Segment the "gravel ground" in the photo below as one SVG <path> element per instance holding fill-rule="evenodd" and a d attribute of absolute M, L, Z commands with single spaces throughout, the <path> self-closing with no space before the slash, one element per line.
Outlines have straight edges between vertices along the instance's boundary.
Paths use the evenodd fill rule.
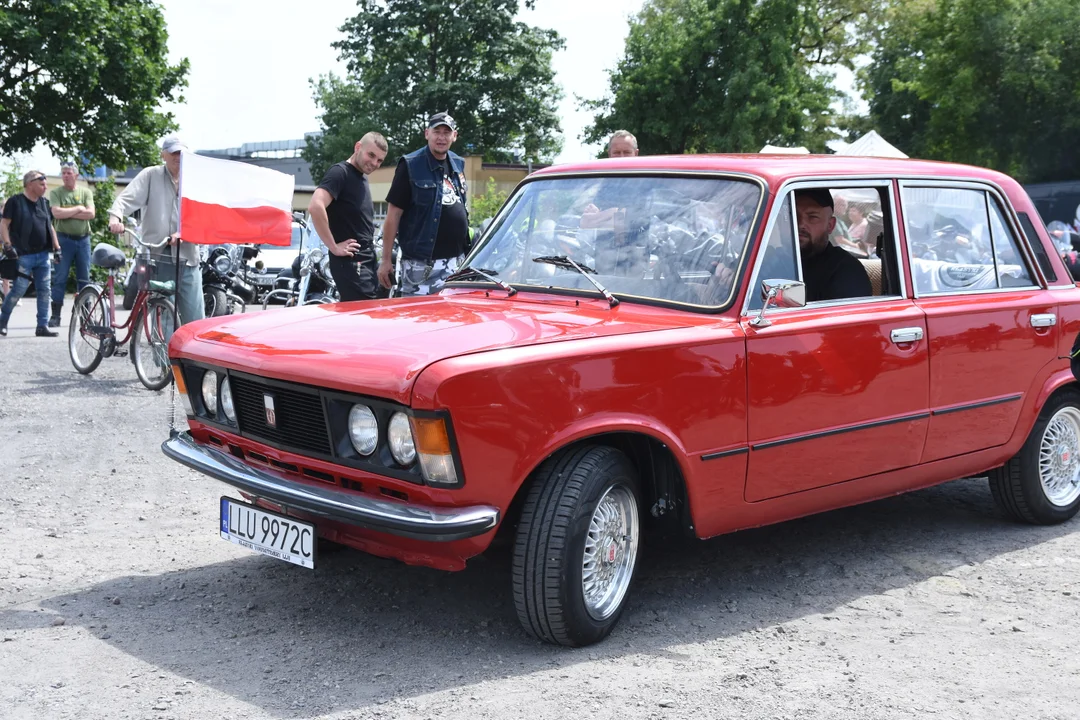
<path fill-rule="evenodd" d="M 966 480 L 888 500 L 684 546 L 646 549 L 628 611 L 611 638 L 597 646 L 573 651 L 537 644 L 518 628 L 509 592 L 507 557 L 479 558 L 457 574 L 414 568 L 348 551 L 323 556 L 315 573 L 250 553 L 216 537 L 217 501 L 227 487 L 166 460 L 158 448 L 168 431 L 171 392 L 146 392 L 127 358 L 106 359 L 91 377 L 73 372 L 63 339 L 33 338 L 33 300 L 24 300 L 0 345 L 0 458 L 0 717 L 13 719 L 168 718 L 651 718 L 1080 718 L 1080 623 L 1080 520 L 1050 529 L 1009 524 L 996 510 L 983 480 Z"/>

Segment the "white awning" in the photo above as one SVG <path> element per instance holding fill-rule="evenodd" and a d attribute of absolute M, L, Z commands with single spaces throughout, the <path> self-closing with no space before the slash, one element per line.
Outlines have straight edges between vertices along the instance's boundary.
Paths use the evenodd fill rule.
<path fill-rule="evenodd" d="M 875 131 L 872 130 L 855 141 L 836 150 L 836 155 L 855 156 L 906 158 L 909 157 L 887 141 Z"/>

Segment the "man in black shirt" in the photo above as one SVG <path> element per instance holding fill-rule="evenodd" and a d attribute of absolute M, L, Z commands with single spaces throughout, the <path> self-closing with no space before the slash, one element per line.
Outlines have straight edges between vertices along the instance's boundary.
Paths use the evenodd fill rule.
<path fill-rule="evenodd" d="M 37 299 L 37 322 L 36 335 L 40 337 L 55 337 L 58 333 L 47 328 L 49 311 L 51 268 L 50 263 L 50 250 L 59 252 L 60 247 L 52 222 L 51 206 L 44 196 L 47 189 L 47 178 L 43 172 L 34 170 L 25 174 L 23 180 L 23 193 L 11 196 L 4 205 L 0 225 L 0 244 L 5 254 L 13 248 L 18 254 L 18 276 L 11 291 L 6 297 L 0 310 L 0 335 L 7 335 L 7 325 L 15 304 L 27 290 L 30 277 L 34 280 Z"/>
<path fill-rule="evenodd" d="M 309 212 L 316 232 L 330 253 L 329 268 L 338 289 L 341 302 L 375 298 L 377 290 L 376 269 L 373 239 L 374 231 L 373 203 L 367 176 L 380 167 L 388 151 L 387 141 L 380 133 L 368 132 L 355 144 L 353 155 L 347 160 L 336 164 L 327 171 L 309 203 Z"/>
<path fill-rule="evenodd" d="M 815 188 L 809 190 L 797 191 L 795 195 L 800 251 L 807 302 L 821 301 L 872 295 L 871 283 L 860 262 L 845 250 L 830 243 L 829 236 L 837 223 L 833 215 L 834 203 L 830 191 L 825 188 Z"/>
<path fill-rule="evenodd" d="M 394 240 L 398 240 L 401 257 L 401 277 L 397 278 L 401 295 L 425 295 L 439 292 L 447 278 L 459 269 L 469 245 L 469 236 L 464 159 L 450 151 L 450 146 L 457 139 L 456 122 L 448 113 L 443 112 L 430 116 L 425 134 L 428 145 L 400 158 L 387 200 L 388 212 L 383 227 L 383 256 L 378 272 L 379 281 L 386 289 L 391 287 L 391 253 Z"/>

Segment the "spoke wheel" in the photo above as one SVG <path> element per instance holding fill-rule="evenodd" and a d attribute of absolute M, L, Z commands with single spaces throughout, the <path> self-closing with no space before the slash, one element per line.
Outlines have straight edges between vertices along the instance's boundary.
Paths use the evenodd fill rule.
<path fill-rule="evenodd" d="M 1042 435 L 1039 458 L 1039 477 L 1048 501 L 1056 507 L 1067 507 L 1080 497 L 1080 410 L 1073 407 L 1064 407 L 1051 418 Z"/>
<path fill-rule="evenodd" d="M 582 567 L 582 587 L 586 610 L 593 619 L 600 621 L 606 620 L 619 608 L 628 589 L 636 561 L 639 533 L 639 525 L 636 499 L 628 487 L 621 485 L 609 488 L 593 512 L 585 542 Z"/>
<path fill-rule="evenodd" d="M 1072 518 L 1080 509 L 1080 391 L 1066 387 L 1052 396 L 1042 410 L 1021 450 L 1003 466 L 989 473 L 990 487 L 996 503 L 1007 515 L 1016 520 L 1034 524 L 1056 524 Z"/>
<path fill-rule="evenodd" d="M 69 356 L 75 369 L 82 374 L 92 373 L 99 365 L 103 357 L 102 345 L 105 337 L 112 334 L 111 328 L 106 330 L 110 323 L 106 297 L 102 293 L 100 289 L 94 286 L 87 286 L 77 294 L 74 300 L 69 324 L 68 341 Z"/>
<path fill-rule="evenodd" d="M 149 300 L 145 309 L 136 322 L 131 351 L 134 355 L 134 361 L 136 372 L 141 382 L 150 390 L 159 390 L 168 385 L 171 379 L 171 369 L 168 354 L 168 343 L 176 326 L 176 317 L 173 304 L 165 298 L 154 298 Z"/>
<path fill-rule="evenodd" d="M 570 448 L 549 458 L 533 473 L 517 526 L 512 569 L 512 590 L 516 609 L 523 628 L 542 641 L 569 646 L 581 646 L 597 642 L 610 634 L 624 609 L 635 570 L 640 540 L 638 479 L 635 468 L 623 453 L 611 447 L 586 445 Z"/>

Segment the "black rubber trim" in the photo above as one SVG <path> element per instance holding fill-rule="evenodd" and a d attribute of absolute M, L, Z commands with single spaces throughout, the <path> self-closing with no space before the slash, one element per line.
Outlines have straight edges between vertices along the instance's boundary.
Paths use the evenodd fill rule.
<path fill-rule="evenodd" d="M 701 461 L 707 461 L 740 454 L 748 453 L 750 448 L 748 446 L 734 449 L 706 454 L 701 456 Z"/>
<path fill-rule="evenodd" d="M 917 420 L 930 418 L 931 413 L 925 412 L 884 420 L 875 421 L 836 429 L 812 433 L 795 437 L 755 444 L 751 447 L 754 451 L 810 440 L 873 428 Z"/>
<path fill-rule="evenodd" d="M 942 415 L 1001 404 L 1018 401 L 1023 397 L 1022 392 L 1011 396 L 954 407 L 942 409 L 932 410 L 932 415 Z"/>

